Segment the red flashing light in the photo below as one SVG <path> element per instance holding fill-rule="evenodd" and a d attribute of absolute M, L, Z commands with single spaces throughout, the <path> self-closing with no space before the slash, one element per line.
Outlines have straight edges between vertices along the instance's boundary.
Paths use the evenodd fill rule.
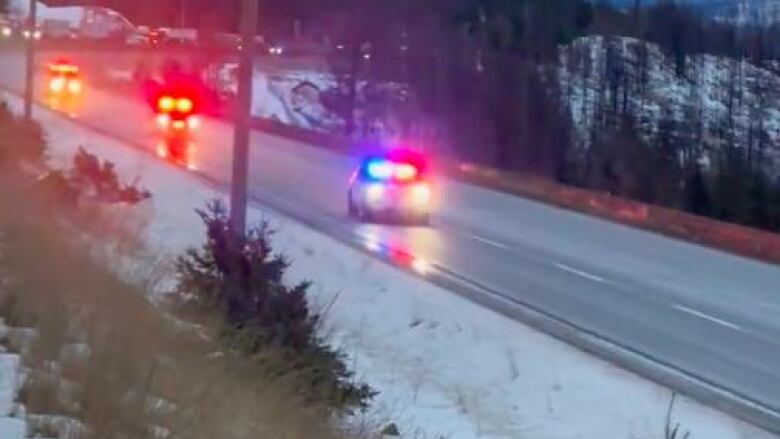
<path fill-rule="evenodd" d="M 189 113 L 193 110 L 194 106 L 193 101 L 188 98 L 179 98 L 176 102 L 176 111 L 183 113 Z"/>
<path fill-rule="evenodd" d="M 49 71 L 54 74 L 66 75 L 71 74 L 78 74 L 79 70 L 78 66 L 68 61 L 63 60 L 59 60 L 59 61 L 49 64 Z"/>
<path fill-rule="evenodd" d="M 157 99 L 157 106 L 158 112 L 167 114 L 176 112 L 185 115 L 192 113 L 194 109 L 194 101 L 191 99 L 186 97 L 180 98 L 176 98 L 172 96 L 166 95 Z"/>
<path fill-rule="evenodd" d="M 169 96 L 164 96 L 159 98 L 157 102 L 157 106 L 159 111 L 165 113 L 171 112 L 176 108 L 177 104 L 175 99 Z"/>

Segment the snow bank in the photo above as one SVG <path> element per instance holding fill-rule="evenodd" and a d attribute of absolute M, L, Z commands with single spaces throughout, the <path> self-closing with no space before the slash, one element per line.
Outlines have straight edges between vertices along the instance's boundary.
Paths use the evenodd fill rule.
<path fill-rule="evenodd" d="M 362 378 L 381 391 L 371 415 L 377 418 L 389 418 L 400 425 L 404 437 L 416 437 L 417 432 L 431 438 L 471 439 L 476 438 L 516 438 L 565 439 L 580 438 L 619 439 L 663 439 L 670 391 L 577 350 L 565 344 L 389 266 L 260 206 L 252 206 L 250 215 L 253 222 L 267 217 L 277 230 L 274 247 L 293 259 L 289 280 L 309 279 L 314 282 L 313 300 L 322 305 L 332 304 L 327 314 L 329 328 L 335 342 L 349 352 L 352 366 Z M 50 154 L 56 163 L 68 161 L 81 144 L 100 157 L 114 162 L 120 176 L 129 181 L 137 177 L 154 193 L 150 207 L 156 219 L 144 237 L 153 252 L 176 254 L 188 246 L 197 245 L 202 238 L 202 226 L 192 211 L 206 200 L 225 195 L 196 176 L 154 159 L 151 155 L 91 131 L 41 108 L 37 114 L 50 136 Z M 774 436 L 685 398 L 680 398 L 671 417 L 677 423 L 695 439 L 766 439 Z M 18 111 L 21 102 L 12 96 L 9 100 Z M 366 225 L 366 233 L 379 233 L 379 229 Z"/>
<path fill-rule="evenodd" d="M 0 353 L 0 438 L 5 439 L 24 439 L 26 432 L 26 426 L 24 420 L 13 417 L 15 403 L 19 386 L 19 382 L 20 360 L 18 354 Z M 5 329 L 4 323 L 0 320 L 0 325 Z"/>

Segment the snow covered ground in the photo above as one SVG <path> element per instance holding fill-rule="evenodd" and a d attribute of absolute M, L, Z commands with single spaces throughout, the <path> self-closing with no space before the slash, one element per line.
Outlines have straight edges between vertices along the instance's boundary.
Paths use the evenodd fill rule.
<path fill-rule="evenodd" d="M 311 279 L 314 283 L 313 300 L 324 306 L 333 303 L 327 314 L 329 328 L 335 342 L 349 352 L 353 369 L 380 392 L 370 416 L 397 422 L 405 438 L 420 437 L 462 439 L 485 438 L 584 439 L 664 439 L 665 418 L 672 392 L 588 355 L 554 339 L 378 261 L 331 238 L 259 206 L 251 206 L 251 220 L 269 219 L 276 230 L 275 247 L 293 260 L 289 280 Z M 152 254 L 176 255 L 186 248 L 200 243 L 203 228 L 193 211 L 207 200 L 225 195 L 194 175 L 160 161 L 151 155 L 94 132 L 46 110 L 37 109 L 37 116 L 49 134 L 51 160 L 56 164 L 65 164 L 82 144 L 98 156 L 116 163 L 118 173 L 128 182 L 137 177 L 154 195 L 147 209 L 154 219 L 143 236 Z M 695 439 L 767 439 L 774 436 L 681 396 L 671 418 Z M 22 104 L 16 97 L 4 95 L 17 111 Z"/>
<path fill-rule="evenodd" d="M 19 378 L 20 366 L 20 360 L 18 354 L 6 353 L 4 348 L 0 347 L 0 439 L 22 439 L 25 437 L 26 427 L 24 420 L 14 417 L 14 408 L 20 382 Z M 7 334 L 7 328 L 1 318 L 0 320 L 0 339 L 5 339 Z"/>

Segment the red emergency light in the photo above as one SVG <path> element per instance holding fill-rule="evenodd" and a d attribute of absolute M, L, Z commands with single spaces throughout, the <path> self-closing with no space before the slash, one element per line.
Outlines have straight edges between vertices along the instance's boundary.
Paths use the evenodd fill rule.
<path fill-rule="evenodd" d="M 194 103 L 192 99 L 184 97 L 176 98 L 172 96 L 165 95 L 157 99 L 157 108 L 160 113 L 170 113 L 175 112 L 187 115 L 194 110 Z"/>

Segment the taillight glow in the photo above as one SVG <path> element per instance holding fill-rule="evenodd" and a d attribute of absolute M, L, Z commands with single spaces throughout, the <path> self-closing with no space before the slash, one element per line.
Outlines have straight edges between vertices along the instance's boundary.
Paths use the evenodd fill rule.
<path fill-rule="evenodd" d="M 169 115 L 167 114 L 159 114 L 156 119 L 157 121 L 158 126 L 162 128 L 167 128 L 170 124 L 171 120 Z"/>
<path fill-rule="evenodd" d="M 162 112 L 167 113 L 172 111 L 176 108 L 177 104 L 176 100 L 169 96 L 165 96 L 158 99 L 158 110 Z"/>
<path fill-rule="evenodd" d="M 187 118 L 187 125 L 189 129 L 197 129 L 200 125 L 200 119 L 195 116 L 191 116 Z"/>
<path fill-rule="evenodd" d="M 56 78 L 52 79 L 49 83 L 49 87 L 52 92 L 61 92 L 64 88 L 66 83 L 65 79 L 60 77 L 61 78 Z"/>
<path fill-rule="evenodd" d="M 176 110 L 182 113 L 189 113 L 193 110 L 194 106 L 193 101 L 188 98 L 179 98 L 176 102 Z"/>
<path fill-rule="evenodd" d="M 83 87 L 81 81 L 77 80 L 70 80 L 68 84 L 68 91 L 74 94 L 78 94 L 82 91 Z"/>

